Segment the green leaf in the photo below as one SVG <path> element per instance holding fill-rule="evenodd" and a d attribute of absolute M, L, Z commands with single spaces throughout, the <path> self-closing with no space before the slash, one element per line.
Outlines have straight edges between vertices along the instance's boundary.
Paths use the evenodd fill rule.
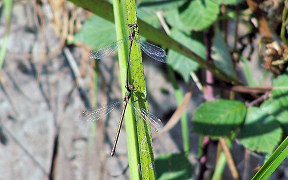
<path fill-rule="evenodd" d="M 218 28 L 215 28 L 215 35 L 213 39 L 212 54 L 211 53 L 212 58 L 214 61 L 216 66 L 220 69 L 221 69 L 226 73 L 233 77 L 237 77 L 236 76 L 233 66 L 232 61 L 230 54 L 223 37 L 222 37 L 221 33 Z"/>
<path fill-rule="evenodd" d="M 191 72 L 197 70 L 199 66 L 197 62 L 192 61 L 188 58 L 172 50 L 168 52 L 168 62 L 174 70 L 181 74 L 185 81 L 188 82 L 189 78 Z M 205 48 L 205 47 L 202 41 L 198 40 L 202 37 L 202 34 L 198 33 L 194 33 L 191 37 L 186 36 L 185 34 L 175 29 L 173 29 L 171 33 L 171 36 L 179 42 L 183 43 L 186 47 L 190 47 L 190 49 L 193 49 L 195 53 L 204 59 L 206 59 Z"/>
<path fill-rule="evenodd" d="M 284 136 L 288 136 L 288 109 L 284 109 L 280 112 L 279 113 L 277 117 L 276 117 L 277 119 L 281 125 L 283 129 Z"/>
<path fill-rule="evenodd" d="M 270 115 L 273 115 L 278 121 L 280 123 L 283 130 L 283 136 L 287 136 L 288 134 L 288 111 L 287 107 L 284 107 L 282 106 L 280 101 L 276 101 L 272 99 L 269 99 L 262 103 L 260 107 L 262 111 L 263 111 Z"/>
<path fill-rule="evenodd" d="M 173 28 L 173 29 L 177 29 L 182 31 L 186 33 L 186 34 L 190 33 L 190 31 L 186 26 L 186 24 L 181 22 L 179 13 L 178 9 L 173 9 L 165 13 L 167 21 Z"/>
<path fill-rule="evenodd" d="M 186 157 L 184 153 L 180 154 L 170 154 L 157 157 L 155 161 L 155 166 L 158 180 L 163 180 L 170 179 L 168 180 L 179 179 L 191 179 L 192 173 L 192 166 L 189 161 Z"/>
<path fill-rule="evenodd" d="M 287 107 L 288 105 L 288 76 L 286 75 L 281 75 L 277 77 L 277 78 L 273 80 L 273 87 L 272 96 L 275 101 L 279 101 L 281 104 L 281 106 Z"/>
<path fill-rule="evenodd" d="M 243 1 L 241 0 L 214 0 L 214 2 L 220 4 L 233 5 L 237 4 Z"/>
<path fill-rule="evenodd" d="M 136 6 L 138 7 L 137 11 L 139 8 L 144 9 L 151 9 L 155 11 L 165 11 L 170 10 L 176 8 L 186 2 L 184 1 L 186 0 L 169 0 L 165 1 L 161 0 L 141 0 L 139 4 Z"/>
<path fill-rule="evenodd" d="M 80 32 L 76 34 L 74 38 L 72 43 L 75 42 L 80 42 L 85 44 L 92 48 L 92 49 L 102 47 L 116 41 L 115 25 L 114 24 L 95 15 L 92 15 L 84 24 Z"/>
<path fill-rule="evenodd" d="M 247 57 L 246 59 L 243 55 L 240 55 L 241 62 L 243 63 L 243 71 L 247 80 L 249 86 L 255 86 L 255 84 L 253 80 L 252 69 L 249 65 L 248 61 Z"/>
<path fill-rule="evenodd" d="M 239 139 L 241 143 L 242 144 L 247 148 L 253 151 L 262 152 L 271 154 L 280 141 L 281 139 L 282 131 L 279 124 L 276 120 L 275 117 L 269 115 L 265 112 L 260 109 L 261 108 L 252 107 L 247 110 L 249 111 L 248 112 L 246 118 L 245 123 L 239 134 Z"/>
<path fill-rule="evenodd" d="M 217 101 L 212 101 L 204 103 L 196 110 L 195 110 L 193 119 L 194 127 L 194 131 L 200 133 L 204 135 L 211 136 L 215 138 L 220 137 L 225 137 L 230 135 L 230 133 L 240 126 L 243 122 L 246 114 L 246 108 L 244 104 L 239 101 L 223 100 L 215 100 Z"/>
<path fill-rule="evenodd" d="M 204 30 L 210 26 L 216 21 L 219 11 L 219 5 L 214 2 L 215 1 L 209 0 L 195 0 L 190 2 L 188 7 L 180 14 L 180 18 L 182 22 L 183 23 L 191 30 L 198 30 L 196 31 Z"/>
<path fill-rule="evenodd" d="M 154 12 L 149 9 L 145 8 L 145 9 L 138 10 L 137 12 L 137 16 L 152 26 L 156 28 L 160 27 L 160 22 L 155 12 Z"/>

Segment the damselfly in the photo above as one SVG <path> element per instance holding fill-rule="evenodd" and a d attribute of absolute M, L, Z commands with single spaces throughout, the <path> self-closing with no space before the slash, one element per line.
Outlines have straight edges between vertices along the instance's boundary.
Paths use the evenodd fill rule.
<path fill-rule="evenodd" d="M 129 69 L 131 50 L 132 44 L 135 39 L 135 33 L 136 33 L 135 29 L 138 25 L 132 24 L 129 25 L 130 29 L 129 37 L 130 43 L 129 48 L 128 61 L 126 79 L 126 83 L 125 87 L 127 91 L 126 90 L 125 96 L 123 99 L 124 103 L 121 116 L 119 123 L 118 128 L 113 145 L 110 155 L 113 156 L 115 152 L 120 133 L 124 118 L 125 110 L 126 112 L 127 105 L 131 97 L 134 90 L 134 86 L 129 84 L 128 69 Z M 93 121 L 101 119 L 104 116 L 108 114 L 113 111 L 116 107 L 122 104 L 122 102 L 117 102 L 97 109 L 84 111 L 82 114 L 82 119 L 89 121 Z M 140 116 L 142 120 L 149 121 L 153 128 L 157 132 L 162 126 L 161 120 L 156 117 L 142 108 L 138 109 L 132 104 L 133 109 L 134 107 L 134 112 Z M 150 48 L 143 48 L 146 49 L 142 51 L 146 52 L 146 54 L 150 52 L 150 55 L 148 54 L 152 58 L 161 62 L 166 62 L 165 58 L 166 55 L 164 50 L 152 44 L 148 43 Z M 89 57 L 93 59 L 100 59 L 114 51 L 118 47 L 119 43 L 114 44 L 107 48 L 90 53 Z M 153 51 L 151 48 L 154 46 L 158 48 L 158 53 L 155 54 L 151 53 Z M 145 43 L 140 44 L 141 48 L 145 47 Z"/>
<path fill-rule="evenodd" d="M 140 46 L 140 47 L 147 55 L 153 59 L 163 63 L 166 63 L 166 58 L 167 56 L 164 50 L 161 48 L 155 45 L 142 40 L 135 37 L 135 34 L 138 33 L 135 29 L 139 27 L 138 26 L 137 24 L 129 24 L 130 30 L 129 36 L 128 37 L 121 40 L 117 41 L 102 48 L 97 49 L 89 52 L 89 59 L 101 59 L 109 55 L 113 52 L 118 48 L 118 46 L 127 41 L 130 41 L 132 45 L 132 41 L 133 41 L 137 42 Z M 130 47 L 131 49 L 131 44 Z"/>

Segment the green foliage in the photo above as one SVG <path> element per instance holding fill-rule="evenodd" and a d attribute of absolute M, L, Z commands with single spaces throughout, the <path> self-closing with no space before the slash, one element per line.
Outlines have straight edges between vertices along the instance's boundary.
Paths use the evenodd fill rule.
<path fill-rule="evenodd" d="M 214 2 L 215 1 L 209 0 L 196 0 L 189 2 L 188 8 L 187 6 L 183 6 L 184 10 L 180 12 L 180 19 L 184 24 L 185 22 L 186 27 L 191 30 L 198 30 L 196 31 L 204 30 L 211 26 L 215 21 L 217 18 L 219 11 L 219 5 Z"/>
<path fill-rule="evenodd" d="M 114 24 L 95 15 L 93 15 L 88 19 L 86 20 L 80 32 L 76 34 L 76 35 L 71 43 L 78 42 L 84 43 L 93 49 L 96 48 L 102 47 L 109 44 L 113 42 L 115 42 L 116 38 L 115 30 L 115 26 Z"/>
<path fill-rule="evenodd" d="M 278 101 L 279 101 L 282 107 L 288 107 L 288 76 L 286 75 L 282 75 L 277 78 L 273 80 L 273 87 L 274 87 L 272 92 L 273 100 Z"/>
<path fill-rule="evenodd" d="M 226 20 L 229 18 L 240 18 L 239 22 L 243 21 L 248 23 L 245 19 L 253 18 L 253 13 L 246 13 L 247 9 L 239 6 L 236 8 L 242 8 L 239 12 L 235 11 L 235 5 L 243 1 L 240 0 L 198 0 L 188 1 L 174 0 L 163 1 L 143 0 L 138 7 L 138 14 L 144 21 L 138 20 L 140 34 L 156 44 L 168 49 L 168 62 L 170 66 L 182 76 L 186 83 L 189 81 L 190 73 L 200 68 L 204 68 L 208 70 L 221 81 L 225 81 L 234 85 L 243 85 L 238 79 L 236 75 L 235 68 L 241 67 L 232 60 L 237 60 L 233 55 L 237 54 L 244 64 L 244 78 L 248 80 L 250 86 L 254 86 L 254 74 L 247 57 L 240 53 L 238 46 L 239 44 L 237 40 L 234 47 L 230 47 L 224 38 L 222 29 L 222 20 Z M 213 138 L 228 137 L 232 139 L 236 136 L 241 144 L 249 150 L 267 154 L 271 154 L 280 142 L 283 135 L 288 136 L 288 75 L 281 75 L 273 79 L 273 84 L 272 97 L 265 101 L 257 107 L 246 107 L 243 102 L 228 100 L 217 100 L 203 103 L 194 113 L 193 122 L 193 131 L 205 136 L 209 136 Z M 89 9 L 106 20 L 93 16 L 86 21 L 81 31 L 75 36 L 74 41 L 85 43 L 92 48 L 96 48 L 104 46 L 116 40 L 114 26 L 111 22 L 113 18 L 110 13 L 108 3 L 96 7 L 88 6 L 91 1 L 83 0 L 83 7 Z M 157 171 L 157 178 L 162 179 L 188 179 L 192 176 L 191 165 L 183 154 L 170 154 L 168 155 L 159 157 L 155 162 L 155 166 Z M 259 179 L 264 179 L 269 177 L 281 163 L 288 153 L 286 139 L 272 155 L 260 171 L 255 177 Z M 206 53 L 208 52 L 203 42 L 203 32 L 209 28 L 214 31 L 213 36 L 211 56 L 215 65 L 212 65 L 206 61 Z M 157 16 L 151 13 L 159 10 L 163 11 L 164 19 L 168 26 L 169 30 L 172 30 L 168 37 L 163 30 L 155 29 L 161 26 Z M 217 178 L 220 177 L 226 160 L 223 156 L 221 160 Z M 227 5 L 227 14 L 220 14 L 220 8 L 223 4 Z M 253 33 L 252 28 L 248 31 L 248 34 Z M 262 81 L 257 81 L 257 85 L 261 85 Z M 238 41 L 240 37 L 235 37 Z M 133 69 L 131 73 L 135 73 Z"/>
<path fill-rule="evenodd" d="M 279 124 L 275 119 L 273 116 L 268 115 L 260 109 L 255 107 L 250 107 L 248 111 L 244 125 L 240 132 L 239 137 L 240 143 L 244 145 L 247 148 L 253 151 L 262 152 L 271 154 L 280 141 L 281 139 L 282 131 Z"/>
<path fill-rule="evenodd" d="M 220 4 L 233 5 L 234 3 L 234 5 L 239 3 L 243 1 L 241 0 L 214 0 L 214 2 Z"/>
<path fill-rule="evenodd" d="M 166 180 L 187 179 L 191 179 L 192 173 L 192 166 L 184 153 L 180 154 L 173 154 L 163 155 L 156 158 L 155 162 L 155 166 L 158 180 Z"/>
<path fill-rule="evenodd" d="M 168 62 L 171 67 L 176 71 L 181 74 L 185 81 L 187 82 L 190 76 L 190 73 L 197 70 L 199 66 L 196 62 L 192 61 L 188 58 L 172 50 L 168 52 Z M 197 33 L 193 33 L 191 37 L 190 38 L 176 29 L 171 31 L 171 37 L 175 38 L 178 42 L 181 42 L 186 46 L 194 50 L 196 54 L 200 56 L 205 59 L 206 58 L 205 49 L 203 42 L 201 41 L 202 35 L 203 34 Z"/>
<path fill-rule="evenodd" d="M 190 32 L 190 31 L 186 26 L 184 22 L 183 24 L 180 18 L 179 10 L 177 9 L 171 9 L 170 11 L 166 12 L 166 14 L 167 22 L 174 28 L 172 29 L 177 29 L 186 33 L 187 34 L 191 33 Z"/>
<path fill-rule="evenodd" d="M 137 16 L 147 22 L 149 22 L 149 24 L 156 28 L 160 26 L 160 23 L 158 18 L 154 11 L 152 11 L 148 9 L 144 9 L 142 10 L 142 9 L 137 12 Z"/>
<path fill-rule="evenodd" d="M 210 136 L 216 138 L 221 137 L 225 137 L 230 135 L 232 131 L 235 131 L 244 121 L 246 113 L 246 108 L 243 103 L 239 101 L 220 100 L 217 100 L 204 103 L 196 110 L 195 110 L 193 119 L 194 127 L 194 131 L 199 133 L 203 135 Z"/>
<path fill-rule="evenodd" d="M 147 9 L 155 11 L 158 10 L 166 11 L 177 8 L 178 7 L 186 2 L 185 0 L 164 0 L 166 1 L 160 0 L 141 0 L 139 4 L 137 5 L 138 9 L 136 10 L 140 11 L 143 9 Z"/>
<path fill-rule="evenodd" d="M 215 63 L 218 68 L 223 70 L 226 73 L 233 77 L 237 77 L 236 76 L 232 62 L 232 60 L 229 51 L 222 35 L 221 34 L 220 30 L 217 28 L 215 28 L 215 35 L 213 39 L 212 53 L 211 56 Z"/>

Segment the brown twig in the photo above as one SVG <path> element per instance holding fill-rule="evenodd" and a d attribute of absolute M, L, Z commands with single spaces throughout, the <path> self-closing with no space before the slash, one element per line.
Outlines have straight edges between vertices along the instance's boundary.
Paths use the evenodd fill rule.
<path fill-rule="evenodd" d="M 221 146 L 226 157 L 228 166 L 231 172 L 233 179 L 238 179 L 236 180 L 240 179 L 240 177 L 237 169 L 232 156 L 230 151 L 226 144 L 226 143 L 224 138 L 219 138 L 219 143 L 220 141 Z"/>
<path fill-rule="evenodd" d="M 263 101 L 268 98 L 271 93 L 271 91 L 266 92 L 264 95 L 263 95 L 256 99 L 251 102 L 252 103 L 247 104 L 247 107 L 250 107 L 259 103 Z"/>
<path fill-rule="evenodd" d="M 272 90 L 274 88 L 271 86 L 260 86 L 256 87 L 242 86 L 229 86 L 231 87 L 224 85 L 220 85 L 216 84 L 206 83 L 213 87 L 222 89 L 232 91 L 241 93 L 256 94 L 262 94 Z"/>

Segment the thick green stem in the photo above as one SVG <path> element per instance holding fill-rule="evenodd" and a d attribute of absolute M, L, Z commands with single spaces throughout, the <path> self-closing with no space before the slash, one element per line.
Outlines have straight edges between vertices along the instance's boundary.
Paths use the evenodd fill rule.
<path fill-rule="evenodd" d="M 288 46 L 287 40 L 286 37 L 286 27 L 288 19 L 287 18 L 287 11 L 288 11 L 286 7 L 284 5 L 282 16 L 282 23 L 281 32 L 281 36 L 282 40 L 286 47 Z M 286 2 L 288 2 L 287 0 L 285 3 L 286 6 L 288 3 Z"/>
<path fill-rule="evenodd" d="M 151 133 L 149 120 L 146 121 L 142 119 L 141 115 L 136 113 L 135 115 L 136 119 L 137 134 L 138 144 L 139 158 L 140 162 L 138 166 L 141 175 L 141 179 L 155 179 L 154 163 L 154 159 L 152 143 Z M 146 86 L 144 72 L 142 61 L 142 55 L 140 47 L 137 42 L 133 41 L 131 49 L 131 61 L 129 67 L 129 81 L 136 89 L 132 96 L 132 100 L 135 107 L 139 109 L 145 109 L 148 113 L 148 107 L 146 90 Z M 127 24 L 137 24 L 136 7 L 135 0 L 128 0 L 125 2 L 126 4 L 127 20 Z M 135 39 L 139 38 L 139 34 L 137 33 L 135 35 Z M 139 32 L 138 28 L 134 29 Z M 126 128 L 128 123 L 126 120 Z"/>
<path fill-rule="evenodd" d="M 134 109 L 131 105 L 133 102 L 133 106 L 139 109 L 146 109 L 148 112 L 148 105 L 146 99 L 146 87 L 143 67 L 141 50 L 139 44 L 133 41 L 131 49 L 131 60 L 128 73 L 129 84 L 132 84 L 136 90 L 132 92 L 131 99 L 127 106 L 125 114 L 125 124 L 127 135 L 127 144 L 130 173 L 130 179 L 155 179 L 155 175 L 153 163 L 154 159 L 153 152 L 149 121 L 144 121 L 139 114 L 135 113 Z M 128 36 L 129 32 L 128 24 L 137 24 L 135 1 L 122 1 L 114 0 L 113 6 L 114 10 L 117 40 L 125 39 Z M 123 98 L 127 90 L 125 89 L 126 82 L 126 78 L 129 43 L 125 41 L 124 45 L 119 48 L 118 55 L 119 59 L 120 73 Z M 139 34 L 135 33 L 135 38 L 139 38 Z M 138 32 L 138 28 L 135 28 L 136 32 Z"/>
<path fill-rule="evenodd" d="M 135 120 L 131 107 L 130 103 L 129 103 L 126 110 L 125 117 L 125 124 L 127 135 L 127 145 L 129 165 L 130 179 L 141 179 L 138 167 L 139 161 L 139 155 L 137 135 Z M 122 0 L 122 4 L 118 0 L 114 0 L 113 2 L 113 6 L 115 18 L 115 24 L 117 39 L 118 40 L 124 39 L 128 35 L 128 31 L 126 18 L 125 5 Z M 125 42 L 119 47 L 118 52 L 119 64 L 120 74 L 120 78 L 122 90 L 122 95 L 124 98 L 126 91 L 126 87 L 125 89 L 126 81 L 126 77 L 128 53 L 128 44 L 129 43 Z"/>

